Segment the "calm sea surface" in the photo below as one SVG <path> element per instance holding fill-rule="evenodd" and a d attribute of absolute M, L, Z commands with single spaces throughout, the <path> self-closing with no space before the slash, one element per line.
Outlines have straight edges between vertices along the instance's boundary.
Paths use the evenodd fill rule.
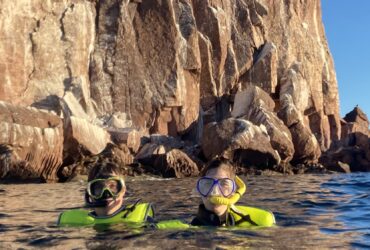
<path fill-rule="evenodd" d="M 268 209 L 274 212 L 278 225 L 272 228 L 248 230 L 244 229 L 220 230 L 203 229 L 191 230 L 158 230 L 149 228 L 135 230 L 127 228 L 123 225 L 117 225 L 104 231 L 98 231 L 90 227 L 84 228 L 59 228 L 55 225 L 59 213 L 64 210 L 83 206 L 84 181 L 61 184 L 0 184 L 0 249 L 120 249 L 124 248 L 147 249 L 192 249 L 196 248 L 229 249 L 257 248 L 264 249 L 324 249 L 328 248 L 347 249 L 355 249 L 370 248 L 370 174 L 361 173 L 344 175 L 313 175 L 258 177 L 245 177 L 247 192 L 239 203 Z M 182 219 L 189 222 L 197 209 L 200 198 L 193 189 L 196 179 L 156 179 L 148 177 L 138 177 L 127 180 L 128 192 L 128 202 L 132 202 L 139 198 L 146 202 L 155 203 L 156 216 L 157 220 L 170 219 Z"/>

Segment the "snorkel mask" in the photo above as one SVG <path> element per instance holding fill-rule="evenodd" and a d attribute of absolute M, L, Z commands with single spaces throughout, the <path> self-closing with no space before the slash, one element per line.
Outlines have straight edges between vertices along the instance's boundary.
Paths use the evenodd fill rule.
<path fill-rule="evenodd" d="M 204 197 L 209 197 L 210 202 L 216 205 L 226 205 L 230 206 L 236 203 L 246 191 L 246 186 L 244 182 L 237 175 L 235 178 L 235 182 L 230 179 L 226 178 L 220 179 L 215 179 L 207 177 L 204 177 L 198 180 L 197 185 L 197 189 L 200 194 Z M 223 196 L 218 195 L 216 196 L 213 195 L 209 196 L 215 187 L 216 185 Z M 236 189 L 235 185 L 236 184 L 237 188 Z"/>
<path fill-rule="evenodd" d="M 123 179 L 119 177 L 115 176 L 116 177 L 111 177 L 95 179 L 89 182 L 88 182 L 86 191 L 85 195 L 85 199 L 87 206 L 92 207 L 103 207 L 108 205 L 108 199 L 111 198 L 116 199 L 121 193 L 124 190 L 125 184 Z"/>

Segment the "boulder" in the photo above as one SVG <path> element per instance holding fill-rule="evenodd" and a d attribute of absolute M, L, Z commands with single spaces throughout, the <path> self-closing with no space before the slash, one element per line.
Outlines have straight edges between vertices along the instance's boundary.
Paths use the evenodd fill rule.
<path fill-rule="evenodd" d="M 352 133 L 358 132 L 363 134 L 369 137 L 370 135 L 369 125 L 369 121 L 365 113 L 357 106 L 352 110 L 352 111 L 347 114 L 346 115 L 341 121 L 342 129 L 342 133 L 341 138 L 344 139 L 349 135 Z"/>
<path fill-rule="evenodd" d="M 137 153 L 140 147 L 142 134 L 138 131 L 136 129 L 130 128 L 126 128 L 122 129 L 107 129 L 108 133 L 111 135 L 111 139 L 115 144 L 120 145 L 125 144 L 133 153 Z"/>
<path fill-rule="evenodd" d="M 337 149 L 325 152 L 321 158 L 320 157 L 320 162 L 326 166 L 330 170 L 342 172 L 348 172 L 346 166 L 348 165 L 350 169 L 350 172 L 359 172 L 357 171 L 366 172 L 370 172 L 370 162 L 366 155 L 367 153 L 365 150 L 358 147 L 348 147 L 342 146 Z"/>
<path fill-rule="evenodd" d="M 113 144 L 109 143 L 106 147 L 100 154 L 96 155 L 92 155 L 86 156 L 77 161 L 70 165 L 63 166 L 58 173 L 59 181 L 63 182 L 81 179 L 85 179 L 92 167 L 98 163 L 108 161 L 117 164 L 120 168 L 123 175 L 134 176 L 136 169 L 132 167 L 134 158 L 129 149 L 126 145 L 117 146 Z"/>
<path fill-rule="evenodd" d="M 236 118 L 242 117 L 242 118 L 250 121 L 256 125 L 263 125 L 265 126 L 270 137 L 272 147 L 277 150 L 283 163 L 287 163 L 293 158 L 294 148 L 290 131 L 278 117 L 274 111 L 274 107 L 275 105 L 273 99 L 268 94 L 258 87 L 251 85 L 247 85 L 246 89 L 237 93 L 235 96 L 234 105 L 232 112 L 232 116 Z"/>
<path fill-rule="evenodd" d="M 161 155 L 163 155 L 167 152 L 164 146 L 153 143 L 147 143 L 142 147 L 136 155 L 135 157 L 135 161 L 137 161 L 142 164 L 147 165 L 151 165 L 155 160 L 157 158 Z"/>
<path fill-rule="evenodd" d="M 111 142 L 110 136 L 108 132 L 104 129 L 89 122 L 87 120 L 72 116 L 65 120 L 65 152 L 69 154 L 75 154 L 79 151 L 78 148 L 82 147 L 93 155 L 101 153 L 109 142 Z"/>
<path fill-rule="evenodd" d="M 293 91 L 297 82 L 295 69 L 290 69 L 286 74 L 286 78 L 282 79 L 285 80 L 281 83 L 280 98 L 280 108 L 278 112 L 278 116 L 289 129 L 291 134 L 295 152 L 293 158 L 293 163 L 299 164 L 300 163 L 313 163 L 317 162 L 321 154 L 321 148 L 315 136 L 311 131 L 310 126 L 306 125 L 305 120 L 298 107 L 304 107 L 304 101 L 300 100 L 304 97 L 300 98 L 298 93 Z M 298 96 L 294 98 L 295 93 Z M 306 94 L 302 93 L 303 96 Z"/>
<path fill-rule="evenodd" d="M 369 122 L 366 116 L 359 107 L 355 107 L 352 111 L 345 116 L 341 121 L 342 125 L 342 139 L 333 143 L 330 149 L 324 153 L 320 160 L 321 162 L 331 170 L 343 172 L 347 172 L 347 164 L 349 167 L 351 172 L 359 171 L 363 171 L 367 172 L 370 171 L 370 149 L 369 126 Z"/>
<path fill-rule="evenodd" d="M 272 148 L 268 134 L 265 127 L 263 125 L 257 126 L 246 120 L 240 119 L 228 118 L 219 123 L 214 122 L 206 125 L 202 138 L 202 149 L 205 157 L 209 160 L 217 156 L 223 156 L 234 161 L 246 166 L 270 167 L 280 163 L 280 158 L 278 153 Z"/>
<path fill-rule="evenodd" d="M 12 105 L 4 102 L 0 102 L 0 150 L 1 156 L 0 165 L 0 176 L 8 178 L 31 179 L 38 179 L 44 181 L 57 181 L 57 172 L 62 163 L 63 147 L 63 125 L 62 121 L 58 116 L 34 109 L 26 108 Z"/>
<path fill-rule="evenodd" d="M 154 162 L 152 167 L 155 172 L 159 172 L 163 177 L 170 178 L 175 178 L 194 177 L 199 175 L 199 170 L 197 164 L 190 159 L 185 153 L 177 149 L 173 149 L 165 154 L 159 155 Z"/>

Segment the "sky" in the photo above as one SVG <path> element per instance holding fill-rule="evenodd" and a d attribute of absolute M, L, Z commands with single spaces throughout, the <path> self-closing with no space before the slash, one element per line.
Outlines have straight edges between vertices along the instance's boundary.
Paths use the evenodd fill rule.
<path fill-rule="evenodd" d="M 340 111 L 342 117 L 353 109 L 357 105 L 370 117 L 370 0 L 321 0 L 322 6 L 322 16 L 326 34 L 328 41 L 330 50 L 334 59 L 335 66 L 339 89 Z"/>

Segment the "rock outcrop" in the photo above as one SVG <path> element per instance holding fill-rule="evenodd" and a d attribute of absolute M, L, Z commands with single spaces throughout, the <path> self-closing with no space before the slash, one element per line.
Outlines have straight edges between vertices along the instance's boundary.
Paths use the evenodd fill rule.
<path fill-rule="evenodd" d="M 252 85 L 248 85 L 245 90 L 236 94 L 234 102 L 234 107 L 232 111 L 232 116 L 238 118 L 240 117 L 251 122 L 256 125 L 264 125 L 270 138 L 272 147 L 278 152 L 282 160 L 282 163 L 286 163 L 292 160 L 294 152 L 294 146 L 292 142 L 292 137 L 290 131 L 274 112 L 275 104 L 273 100 L 268 94 L 258 87 Z"/>
<path fill-rule="evenodd" d="M 148 172 L 166 177 L 175 177 L 180 178 L 185 177 L 198 176 L 199 172 L 199 167 L 194 161 L 195 156 L 191 154 L 188 155 L 189 150 L 184 143 L 176 139 L 171 137 L 167 137 L 159 135 L 152 135 L 149 140 L 140 150 L 136 156 L 135 160 L 142 164 L 144 169 Z"/>
<path fill-rule="evenodd" d="M 264 125 L 257 126 L 246 120 L 240 119 L 228 118 L 219 123 L 209 123 L 204 130 L 202 142 L 202 147 L 205 157 L 209 160 L 221 156 L 247 167 L 250 166 L 255 166 L 263 168 L 272 167 L 280 163 L 280 158 L 278 153 L 273 148 L 270 142 L 270 138 Z"/>
<path fill-rule="evenodd" d="M 341 172 L 348 172 L 363 171 L 370 172 L 370 137 L 369 122 L 367 117 L 359 107 L 356 108 L 346 115 L 342 121 L 342 137 L 340 141 L 336 141 L 328 151 L 324 153 L 320 160 L 329 169 Z"/>
<path fill-rule="evenodd" d="M 57 116 L 33 109 L 14 106 L 0 101 L 0 152 L 1 156 L 0 167 L 0 177 L 16 178 L 23 179 L 34 179 L 46 181 L 57 181 L 57 172 L 63 161 L 63 144 L 64 140 L 63 131 L 63 121 Z"/>
<path fill-rule="evenodd" d="M 203 0 L 157 0 L 143 1 L 121 0 L 72 0 L 50 1 L 38 0 L 30 1 L 21 0 L 17 1 L 1 1 L 0 6 L 3 20 L 0 24 L 0 55 L 3 60 L 0 64 L 0 99 L 17 106 L 30 106 L 55 112 L 69 122 L 68 134 L 83 126 L 85 132 L 99 130 L 102 138 L 97 140 L 102 142 L 89 149 L 94 154 L 104 148 L 104 144 L 112 139 L 114 143 L 128 144 L 131 154 L 139 151 L 138 135 L 133 133 L 125 134 L 126 128 L 135 129 L 141 136 L 155 133 L 186 139 L 196 144 L 201 142 L 205 126 L 211 122 L 220 122 L 233 116 L 248 120 L 252 125 L 265 127 L 272 146 L 261 150 L 271 155 L 272 162 L 316 163 L 322 151 L 327 150 L 333 141 L 340 139 L 341 131 L 337 83 L 333 63 L 326 40 L 321 18 L 320 0 L 289 1 L 243 0 L 217 1 Z M 264 103 L 260 103 L 258 94 L 250 106 L 238 107 L 244 101 L 237 98 L 249 98 L 249 94 L 241 94 L 248 86 L 258 88 Z M 243 117 L 233 110 L 243 109 Z M 90 144 L 80 138 L 78 144 Z M 105 135 L 107 130 L 111 137 Z"/>

